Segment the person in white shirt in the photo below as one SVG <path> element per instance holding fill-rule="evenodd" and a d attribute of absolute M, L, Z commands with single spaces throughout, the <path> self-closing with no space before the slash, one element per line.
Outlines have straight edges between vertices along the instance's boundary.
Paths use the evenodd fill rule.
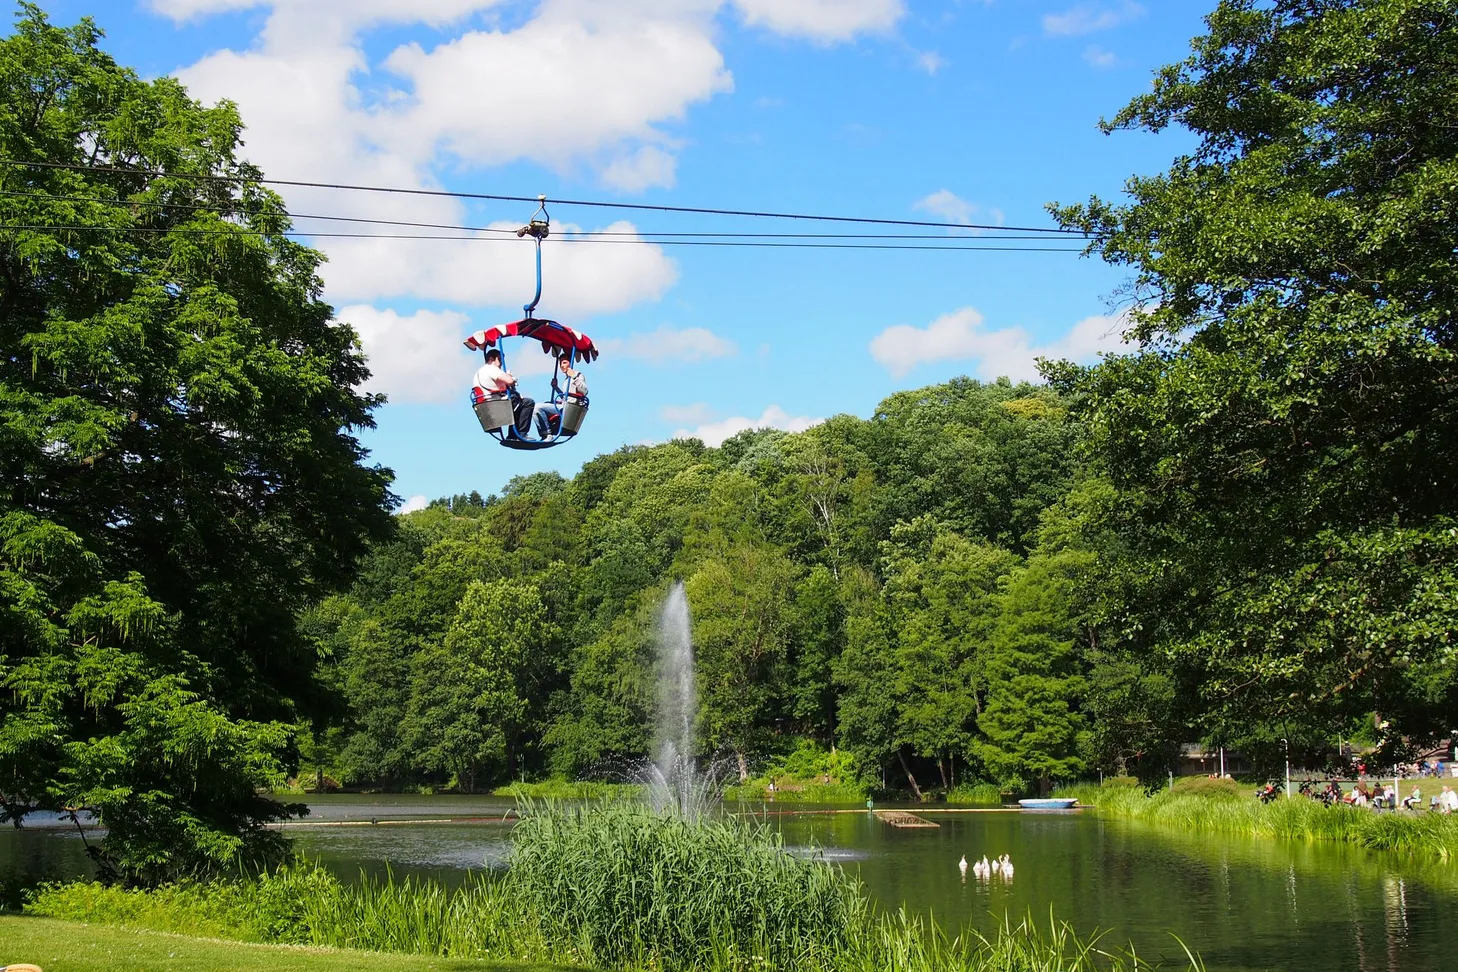
<path fill-rule="evenodd" d="M 566 394 L 584 399 L 588 393 L 585 378 L 580 371 L 573 369 L 568 356 L 564 355 L 558 359 L 558 367 L 563 377 L 567 380 L 565 393 L 559 392 L 555 394 L 551 403 L 536 405 L 534 413 L 535 425 L 540 438 L 545 439 L 551 435 L 550 418 L 560 418 Z"/>
<path fill-rule="evenodd" d="M 520 435 L 525 436 L 529 428 L 530 419 L 535 410 L 535 401 L 516 392 L 517 377 L 501 367 L 502 359 L 500 351 L 493 348 L 485 352 L 485 362 L 474 376 L 474 392 L 477 401 L 488 395 L 507 394 L 512 397 L 515 426 Z"/>

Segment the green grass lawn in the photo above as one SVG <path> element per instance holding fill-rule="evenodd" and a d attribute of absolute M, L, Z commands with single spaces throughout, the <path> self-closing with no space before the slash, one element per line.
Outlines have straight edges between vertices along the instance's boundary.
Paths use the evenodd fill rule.
<path fill-rule="evenodd" d="M 546 972 L 553 967 L 344 950 L 249 944 L 109 926 L 21 916 L 0 917 L 0 969 L 7 963 L 33 963 L 47 972 L 271 972 L 359 972 L 363 970 L 426 972 Z"/>

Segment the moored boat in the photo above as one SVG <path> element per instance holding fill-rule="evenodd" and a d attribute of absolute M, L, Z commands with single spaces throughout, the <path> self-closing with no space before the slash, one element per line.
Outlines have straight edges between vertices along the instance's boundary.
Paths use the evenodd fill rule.
<path fill-rule="evenodd" d="M 1022 799 L 1018 801 L 1020 808 L 1034 810 L 1065 810 L 1074 808 L 1077 802 L 1075 798 L 1036 798 L 1034 799 Z"/>

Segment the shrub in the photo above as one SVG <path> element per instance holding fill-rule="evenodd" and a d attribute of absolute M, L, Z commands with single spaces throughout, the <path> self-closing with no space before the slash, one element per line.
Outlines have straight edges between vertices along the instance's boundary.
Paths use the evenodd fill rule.
<path fill-rule="evenodd" d="M 1178 794 L 1227 798 L 1237 798 L 1243 795 L 1242 789 L 1235 780 L 1228 778 L 1212 778 L 1204 775 L 1176 778 L 1171 791 Z"/>
<path fill-rule="evenodd" d="M 1102 781 L 1101 786 L 1108 789 L 1133 788 L 1141 787 L 1141 782 L 1138 777 L 1132 776 L 1121 775 L 1107 777 Z"/>

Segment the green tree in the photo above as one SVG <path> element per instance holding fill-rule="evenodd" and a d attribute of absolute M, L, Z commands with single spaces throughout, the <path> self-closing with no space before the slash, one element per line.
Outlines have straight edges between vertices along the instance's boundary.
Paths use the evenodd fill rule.
<path fill-rule="evenodd" d="M 887 579 L 884 595 L 896 627 L 895 676 L 888 688 L 897 700 L 900 741 L 918 755 L 936 760 L 943 788 L 950 789 L 951 761 L 970 750 L 983 698 L 989 690 L 986 658 L 990 641 L 999 616 L 998 583 L 1020 563 L 1015 554 L 989 545 L 978 545 L 939 527 L 930 517 L 922 517 L 908 524 L 897 524 L 885 545 L 884 569 Z"/>
<path fill-rule="evenodd" d="M 203 108 L 172 78 L 145 82 L 101 53 L 94 24 L 55 28 L 35 6 L 24 6 L 14 34 L 0 42 L 0 218 L 9 227 L 0 236 L 0 686 L 0 769 L 6 814 L 81 806 L 95 811 L 109 830 L 96 855 L 108 875 L 142 883 L 278 853 L 284 842 L 264 826 L 288 811 L 258 792 L 292 769 L 296 723 L 316 703 L 315 648 L 295 630 L 298 611 L 348 581 L 365 541 L 388 532 L 389 475 L 366 465 L 355 431 L 369 427 L 376 399 L 355 391 L 368 375 L 354 335 L 320 298 L 319 254 L 280 235 L 290 226 L 282 201 L 259 185 L 260 172 L 237 158 L 242 123 L 231 104 Z"/>
<path fill-rule="evenodd" d="M 1144 349 L 1088 369 L 1050 367 L 1090 427 L 1094 457 L 1120 491 L 1114 517 L 1126 555 L 1108 565 L 1108 585 L 1121 604 L 1110 618 L 1140 660 L 1195 692 L 1187 718 L 1208 733 L 1230 736 L 1269 719 L 1332 734 L 1374 709 L 1390 722 L 1393 742 L 1443 731 L 1458 696 L 1452 641 L 1458 566 L 1451 540 L 1458 502 L 1450 480 L 1458 453 L 1458 267 L 1451 236 L 1458 204 L 1458 37 L 1451 0 L 1224 0 L 1210 16 L 1188 59 L 1160 71 L 1152 92 L 1133 100 L 1104 129 L 1189 129 L 1198 145 L 1162 175 L 1131 179 L 1125 205 L 1100 200 L 1056 210 L 1063 223 L 1092 233 L 1094 252 L 1132 270 L 1130 331 Z"/>
<path fill-rule="evenodd" d="M 464 792 L 474 792 L 477 780 L 493 770 L 509 772 L 519 753 L 527 708 L 527 658 L 550 641 L 546 612 L 534 586 L 504 579 L 490 584 L 475 580 L 461 598 L 459 609 L 442 642 L 417 652 L 412 659 L 411 697 L 400 731 L 416 765 L 428 772 L 447 772 Z"/>
<path fill-rule="evenodd" d="M 986 656 L 987 697 L 977 722 L 982 735 L 973 741 L 973 750 L 996 780 L 1008 789 L 1021 790 L 1036 782 L 1044 792 L 1054 780 L 1071 778 L 1084 768 L 1082 753 L 1087 750 L 1086 721 L 1077 704 L 1084 687 L 1077 647 L 1077 627 L 1073 613 L 1076 586 L 1088 578 L 1093 560 L 1087 553 L 1038 554 L 1009 576 L 999 599 L 1001 608 Z"/>
<path fill-rule="evenodd" d="M 710 749 L 727 749 L 737 757 L 741 781 L 748 778 L 747 755 L 759 748 L 778 711 L 788 652 L 789 597 L 797 577 L 794 565 L 771 546 L 740 541 L 732 543 L 721 553 L 706 558 L 684 584 L 692 613 L 699 708 L 699 730 Z"/>
<path fill-rule="evenodd" d="M 887 689 L 895 677 L 894 640 L 889 613 L 882 602 L 879 586 L 871 572 L 854 565 L 844 571 L 841 583 L 841 600 L 845 607 L 845 644 L 833 667 L 834 683 L 837 689 L 837 731 L 841 746 L 853 753 L 861 767 L 882 769 L 900 750 L 898 726 L 899 714 L 894 697 Z M 915 790 L 916 783 L 908 771 L 908 781 Z"/>

